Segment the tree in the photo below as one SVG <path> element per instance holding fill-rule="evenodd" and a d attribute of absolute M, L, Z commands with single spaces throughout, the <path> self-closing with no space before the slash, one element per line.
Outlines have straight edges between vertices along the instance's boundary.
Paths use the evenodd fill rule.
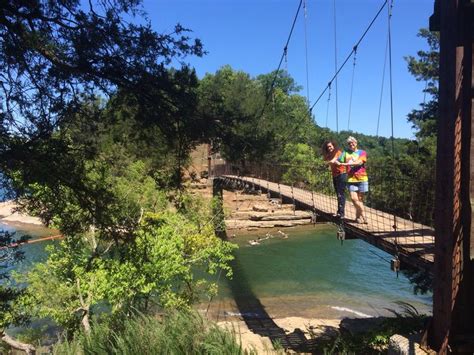
<path fill-rule="evenodd" d="M 413 76 L 419 81 L 423 81 L 427 84 L 423 92 L 430 97 L 429 101 L 426 101 L 421 104 L 421 109 L 414 109 L 408 116 L 408 121 L 412 123 L 413 127 L 418 130 L 417 135 L 418 138 L 436 137 L 436 123 L 438 115 L 438 101 L 439 63 L 439 32 L 432 32 L 427 29 L 420 29 L 418 36 L 426 39 L 429 46 L 429 51 L 421 50 L 417 52 L 418 59 L 412 56 L 405 57 L 408 64 L 408 69 Z"/>
<path fill-rule="evenodd" d="M 100 96 L 105 97 L 119 93 L 135 101 L 136 118 L 159 128 L 167 139 L 175 144 L 173 134 L 180 133 L 177 141 L 182 142 L 185 133 L 193 132 L 196 136 L 197 131 L 178 121 L 185 119 L 193 104 L 193 100 L 185 100 L 193 95 L 187 91 L 196 81 L 194 72 L 186 67 L 172 71 L 167 68 L 173 59 L 183 60 L 186 55 L 200 55 L 204 54 L 200 40 L 192 40 L 185 35 L 188 30 L 178 24 L 171 34 L 159 34 L 153 31 L 149 23 L 141 24 L 133 23 L 133 16 L 141 13 L 139 5 L 140 1 L 134 0 L 91 1 L 84 7 L 80 1 L 54 2 L 39 0 L 28 2 L 13 0 L 3 4 L 0 15 L 0 170 L 9 178 L 18 173 L 32 181 L 59 185 L 72 183 L 67 175 L 68 170 L 77 172 L 81 167 L 54 170 L 55 165 L 49 167 L 49 173 L 57 179 L 47 178 L 43 169 L 29 169 L 31 163 L 36 167 L 55 158 L 65 159 L 64 165 L 71 163 L 66 154 L 58 154 L 59 149 L 68 148 L 68 141 L 61 141 L 57 131 L 65 121 L 74 119 L 88 105 Z M 179 143 L 178 155 L 180 160 L 190 145 Z"/>
<path fill-rule="evenodd" d="M 284 153 L 282 159 L 282 164 L 286 167 L 285 172 L 282 177 L 282 181 L 289 184 L 296 184 L 301 186 L 308 185 L 312 187 L 316 186 L 317 184 L 330 179 L 328 172 L 328 167 L 323 163 L 321 158 L 318 158 L 313 150 L 309 145 L 300 143 L 296 144 L 289 143 L 285 147 Z M 322 167 L 324 169 L 317 169 L 325 171 L 321 174 L 316 173 L 317 168 Z"/>
<path fill-rule="evenodd" d="M 296 94 L 301 91 L 302 87 L 296 84 L 295 80 L 292 78 L 286 70 L 282 70 L 276 71 L 276 70 L 268 74 L 262 74 L 257 76 L 256 79 L 262 86 L 264 88 L 264 92 L 271 96 L 274 89 L 278 89 L 282 91 L 285 95 L 289 95 Z"/>
<path fill-rule="evenodd" d="M 229 66 L 224 66 L 213 75 L 208 73 L 200 82 L 199 95 L 199 101 L 200 113 L 216 123 L 211 128 L 211 139 L 215 150 L 219 150 L 228 161 L 239 163 L 245 166 L 253 162 L 260 162 L 282 156 L 286 143 L 308 143 L 314 139 L 316 130 L 309 114 L 305 99 L 297 94 L 299 88 L 289 74 L 284 71 L 275 72 L 253 78 L 246 73 L 239 71 L 235 71 Z"/>
<path fill-rule="evenodd" d="M 39 314 L 52 316 L 66 326 L 81 321 L 84 328 L 88 328 L 90 314 L 99 301 L 121 310 L 159 293 L 161 306 L 185 303 L 190 299 L 194 283 L 190 271 L 192 266 L 205 266 L 213 273 L 218 266 L 228 271 L 226 262 L 232 248 L 214 237 L 210 230 L 200 226 L 200 231 L 182 215 L 171 216 L 166 210 L 172 197 L 165 189 L 172 187 L 192 145 L 202 138 L 205 122 L 195 115 L 197 78 L 194 71 L 181 61 L 187 55 L 203 55 L 201 43 L 186 36 L 187 30 L 178 24 L 171 34 L 156 34 L 148 23 L 143 25 L 134 23 L 133 16 L 141 13 L 138 0 L 89 1 L 86 5 L 77 0 L 56 2 L 41 0 L 27 2 L 11 0 L 0 9 L 0 169 L 4 183 L 15 190 L 20 206 L 41 217 L 44 222 L 57 226 L 65 236 L 64 244 L 51 252 L 48 264 L 37 265 L 30 275 L 31 290 L 39 290 L 36 294 L 27 291 L 23 301 Z M 181 62 L 181 68 L 169 68 L 172 59 Z M 56 292 L 60 302 L 51 302 L 50 292 Z M 154 245 L 158 249 L 152 259 L 148 247 Z"/>
<path fill-rule="evenodd" d="M 193 44 L 184 34 L 187 30 L 178 24 L 173 33 L 159 35 L 152 30 L 150 24 L 138 25 L 125 20 L 124 16 L 133 16 L 141 13 L 138 0 L 119 0 L 90 2 L 84 7 L 80 1 L 54 2 L 38 0 L 30 2 L 13 0 L 3 4 L 0 16 L 1 51 L 0 56 L 0 73 L 2 80 L 2 127 L 7 128 L 15 127 L 15 132 L 27 137 L 35 137 L 50 134 L 67 112 L 79 110 L 81 97 L 95 97 L 98 91 L 108 94 L 119 88 L 125 88 L 137 94 L 152 99 L 146 92 L 150 83 L 162 90 L 159 100 L 165 105 L 169 100 L 169 87 L 173 82 L 164 67 L 174 58 L 190 54 L 203 55 L 201 43 L 196 39 Z"/>
<path fill-rule="evenodd" d="M 215 284 L 195 275 L 196 268 L 214 275 L 220 269 L 228 276 L 232 275 L 228 262 L 233 259 L 231 253 L 235 246 L 216 237 L 213 230 L 212 219 L 207 210 L 201 210 L 200 222 L 208 220 L 206 224 L 194 224 L 182 214 L 163 210 L 156 213 L 145 212 L 138 227 L 130 234 L 128 239 L 118 244 L 97 238 L 93 229 L 88 233 L 68 237 L 58 246 L 50 247 L 47 262 L 37 264 L 27 275 L 25 280 L 29 285 L 22 297 L 22 303 L 34 315 L 41 317 L 50 317 L 67 329 L 73 332 L 81 327 L 86 333 L 91 331 L 91 316 L 108 307 L 113 314 L 128 314 L 133 311 L 146 312 L 151 306 L 163 309 L 176 309 L 189 308 L 190 304 L 202 293 L 213 294 L 216 288 Z"/>
<path fill-rule="evenodd" d="M 214 74 L 206 74 L 199 84 L 199 114 L 204 117 L 208 117 L 208 121 L 213 122 L 209 127 L 209 137 L 215 151 L 220 151 L 228 160 L 233 161 L 245 160 L 248 155 L 252 152 L 255 146 L 263 146 L 261 132 L 255 129 L 257 115 L 263 101 L 262 93 L 248 74 L 242 71 L 235 71 L 228 65 L 221 68 Z"/>
<path fill-rule="evenodd" d="M 31 354 L 35 350 L 33 346 L 19 342 L 9 336 L 6 332 L 6 328 L 12 325 L 24 325 L 29 319 L 28 314 L 21 312 L 16 303 L 23 294 L 23 292 L 10 283 L 10 274 L 11 266 L 23 259 L 23 252 L 19 249 L 19 245 L 27 240 L 27 236 L 16 239 L 14 235 L 7 231 L 1 230 L 0 233 L 0 339 L 7 343 L 14 348 L 26 351 L 27 354 Z"/>

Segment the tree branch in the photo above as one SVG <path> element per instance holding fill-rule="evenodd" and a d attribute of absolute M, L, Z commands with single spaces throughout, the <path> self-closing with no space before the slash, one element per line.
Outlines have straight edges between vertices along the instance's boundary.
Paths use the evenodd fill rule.
<path fill-rule="evenodd" d="M 20 342 L 20 341 L 16 340 L 5 333 L 3 333 L 1 337 L 1 340 L 10 346 L 15 349 L 24 351 L 27 355 L 34 355 L 36 354 L 36 350 L 34 346 L 30 344 Z"/>

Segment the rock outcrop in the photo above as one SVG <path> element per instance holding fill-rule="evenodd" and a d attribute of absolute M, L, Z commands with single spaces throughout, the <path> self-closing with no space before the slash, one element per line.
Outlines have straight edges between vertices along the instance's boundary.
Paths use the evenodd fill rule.
<path fill-rule="evenodd" d="M 293 204 L 282 204 L 280 199 L 268 198 L 266 194 L 256 193 L 255 191 L 250 194 L 247 194 L 241 191 L 231 191 L 223 190 L 223 197 L 224 211 L 226 216 L 225 221 L 228 230 L 243 229 L 251 230 L 261 228 L 268 228 L 289 227 L 307 224 L 311 223 L 312 213 L 309 211 L 294 210 Z M 199 194 L 208 200 L 212 197 L 212 185 L 207 183 L 205 179 L 201 179 L 190 184 L 191 193 Z"/>
<path fill-rule="evenodd" d="M 312 212 L 304 211 L 294 210 L 293 204 L 281 204 L 280 199 L 270 199 L 264 194 L 245 194 L 239 191 L 236 192 L 224 191 L 223 195 L 226 214 L 226 225 L 228 229 L 249 229 L 264 228 L 289 227 L 311 223 Z"/>

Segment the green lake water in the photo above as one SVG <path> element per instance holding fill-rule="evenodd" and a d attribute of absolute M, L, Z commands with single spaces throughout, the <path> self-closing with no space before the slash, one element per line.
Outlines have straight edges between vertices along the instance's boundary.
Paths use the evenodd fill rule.
<path fill-rule="evenodd" d="M 391 314 L 387 309 L 400 309 L 396 302 L 407 302 L 423 313 L 430 313 L 432 304 L 431 295 L 417 296 L 413 294 L 413 286 L 401 273 L 398 277 L 390 269 L 390 260 L 391 256 L 360 240 L 346 240 L 342 245 L 336 238 L 336 228 L 328 223 L 283 230 L 289 237 L 285 239 L 275 231 L 262 230 L 232 239 L 239 247 L 235 254 L 234 275 L 233 280 L 227 280 L 222 276 L 213 278 L 219 281 L 219 294 L 209 302 L 204 302 L 197 307 L 207 311 L 211 317 L 218 320 L 227 317 L 244 315 L 280 317 L 296 316 L 315 318 L 331 318 L 377 316 Z M 31 263 L 42 260 L 46 257 L 45 246 L 57 241 L 48 241 L 24 246 L 26 260 L 15 268 L 20 271 L 28 268 Z M 35 228 L 27 232 L 34 238 L 53 233 L 42 228 Z M 267 231 L 273 236 L 253 246 L 248 243 L 250 239 L 265 238 Z M 0 228 L 14 231 L 12 227 L 0 225 Z"/>
<path fill-rule="evenodd" d="M 336 238 L 336 228 L 328 223 L 319 225 L 285 230 L 289 238 L 284 239 L 276 231 L 269 232 L 273 237 L 262 241 L 257 245 L 250 245 L 249 240 L 266 237 L 266 231 L 233 239 L 240 247 L 236 253 L 233 280 L 220 280 L 220 293 L 207 306 L 216 318 L 224 316 L 249 313 L 259 317 L 263 311 L 273 317 L 295 316 L 321 318 L 359 317 L 389 315 L 388 309 L 401 310 L 397 302 L 408 302 L 420 312 L 428 314 L 431 312 L 432 294 L 420 296 L 413 295 L 413 286 L 401 273 L 398 277 L 390 269 L 391 256 L 365 242 L 356 239 L 344 241 L 343 246 Z"/>

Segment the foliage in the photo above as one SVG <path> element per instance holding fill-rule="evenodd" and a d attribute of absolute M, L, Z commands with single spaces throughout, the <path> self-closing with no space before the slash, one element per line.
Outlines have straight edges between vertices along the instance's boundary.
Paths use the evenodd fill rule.
<path fill-rule="evenodd" d="M 70 198 L 80 202 L 81 211 L 71 211 L 75 215 L 85 212 L 100 221 L 99 211 L 103 208 L 94 196 L 100 198 L 106 206 L 113 197 L 108 195 L 107 187 L 87 178 L 91 168 L 84 163 L 94 161 L 101 152 L 112 153 L 107 158 L 124 158 L 134 161 L 136 157 L 144 162 L 148 156 L 147 168 L 153 167 L 156 172 L 155 178 L 164 180 L 164 184 L 180 186 L 180 170 L 186 163 L 187 153 L 201 137 L 207 123 L 195 116 L 197 78 L 194 71 L 182 62 L 185 55 L 204 55 L 200 41 L 190 39 L 187 35 L 188 30 L 178 24 L 171 34 L 159 34 L 153 31 L 149 23 L 137 24 L 136 15 L 140 15 L 138 22 L 144 23 L 139 0 L 90 1 L 85 7 L 78 0 L 66 3 L 37 0 L 32 2 L 12 1 L 2 7 L 0 26 L 0 76 L 1 80 L 0 149 L 0 169 L 18 197 L 23 197 L 27 208 L 31 207 L 48 222 L 58 213 L 52 211 L 31 194 L 30 188 L 37 188 L 39 194 L 57 194 L 65 199 L 58 202 L 64 212 Z M 173 59 L 182 66 L 177 69 L 168 68 Z M 76 230 L 81 226 L 68 226 Z M 116 123 L 115 129 L 107 130 Z"/>
<path fill-rule="evenodd" d="M 228 263 L 232 258 L 231 253 L 234 246 L 217 238 L 214 234 L 211 224 L 199 228 L 179 214 L 163 211 L 155 214 L 146 213 L 137 229 L 130 235 L 129 239 L 118 244 L 97 239 L 93 234 L 69 237 L 58 246 L 49 246 L 49 256 L 47 262 L 36 264 L 26 277 L 28 287 L 22 299 L 24 306 L 29 308 L 32 313 L 40 317 L 50 317 L 66 328 L 74 331 L 82 323 L 87 332 L 90 316 L 100 308 L 110 308 L 113 313 L 128 313 L 133 309 L 148 310 L 152 303 L 162 308 L 182 309 L 187 307 L 202 293 L 214 292 L 216 285 L 201 278 L 195 278 L 193 271 L 197 268 L 203 269 L 212 275 L 222 269 L 228 277 L 232 274 Z"/>
<path fill-rule="evenodd" d="M 174 312 L 165 315 L 161 320 L 150 316 L 138 315 L 126 320 L 118 329 L 111 329 L 106 325 L 99 325 L 94 328 L 90 335 L 79 334 L 71 341 L 62 341 L 54 347 L 53 354 L 108 354 L 112 353 L 117 354 L 214 354 L 255 354 L 254 350 L 249 352 L 242 349 L 235 339 L 235 333 L 221 329 L 216 325 L 205 322 L 198 314 L 185 312 Z"/>
<path fill-rule="evenodd" d="M 164 102 L 168 99 L 169 90 L 164 90 L 160 98 L 147 96 L 148 85 L 165 87 L 174 82 L 168 77 L 165 67 L 174 58 L 182 58 L 187 54 L 203 55 L 201 43 L 197 40 L 193 42 L 185 35 L 187 30 L 178 24 L 171 34 L 156 34 L 149 23 L 137 24 L 132 21 L 135 15 L 143 15 L 138 0 L 91 1 L 86 7 L 78 1 L 56 2 L 38 0 L 33 2 L 11 1 L 3 6 L 0 24 L 1 44 L 0 63 L 2 82 L 2 105 L 5 111 L 2 115 L 2 126 L 10 133 L 14 133 L 8 125 L 15 125 L 15 132 L 31 138 L 47 135 L 68 112 L 76 112 L 80 107 L 80 99 L 84 97 L 95 97 L 97 90 L 107 93 L 113 92 L 117 87 L 131 90 L 137 95 Z"/>
<path fill-rule="evenodd" d="M 5 329 L 11 325 L 17 325 L 25 323 L 28 319 L 27 315 L 19 311 L 15 306 L 16 300 L 22 295 L 22 291 L 10 284 L 10 272 L 14 264 L 17 263 L 23 259 L 23 252 L 19 249 L 18 244 L 27 240 L 28 236 L 23 236 L 20 238 L 15 238 L 15 235 L 7 231 L 0 230 L 0 335 L 2 335 Z"/>
<path fill-rule="evenodd" d="M 241 71 L 235 71 L 229 66 L 224 66 L 214 74 L 208 74 L 201 80 L 199 90 L 199 108 L 201 115 L 209 117 L 209 121 L 214 120 L 215 124 L 210 127 L 210 139 L 215 150 L 219 150 L 227 161 L 234 162 L 250 163 L 267 159 L 271 160 L 282 155 L 286 143 L 302 142 L 306 143 L 314 135 L 315 127 L 308 114 L 308 108 L 304 98 L 296 94 L 299 88 L 289 74 L 284 71 L 275 72 L 253 78 Z"/>
<path fill-rule="evenodd" d="M 426 39 L 429 47 L 429 51 L 421 50 L 417 52 L 418 59 L 412 56 L 405 57 L 408 64 L 408 68 L 411 74 L 419 81 L 424 81 L 425 85 L 424 94 L 429 96 L 429 101 L 424 101 L 421 105 L 421 109 L 412 111 L 408 116 L 408 121 L 412 123 L 413 127 L 418 130 L 417 135 L 418 138 L 424 138 L 432 136 L 436 136 L 436 123 L 438 115 L 438 100 L 439 94 L 438 90 L 439 74 L 439 32 L 432 32 L 426 29 L 420 29 L 418 36 Z"/>
<path fill-rule="evenodd" d="M 314 185 L 316 181 L 316 176 L 313 172 L 317 162 L 321 162 L 321 159 L 318 160 L 314 152 L 310 146 L 306 144 L 292 144 L 290 143 L 285 146 L 284 153 L 281 159 L 283 163 L 287 165 L 286 171 L 282 177 L 282 181 L 289 184 L 304 183 Z"/>
<path fill-rule="evenodd" d="M 0 22 L 0 67 L 2 107 L 0 133 L 0 169 L 19 199 L 20 207 L 61 230 L 66 238 L 60 246 L 52 248 L 47 262 L 35 266 L 26 279 L 30 287 L 22 297 L 23 305 L 38 315 L 51 317 L 68 328 L 75 328 L 80 320 L 87 332 L 90 327 L 89 317 L 97 307 L 108 306 L 115 312 L 134 307 L 145 307 L 150 298 L 155 297 L 161 307 L 187 306 L 204 282 L 193 279 L 191 267 L 202 267 L 213 273 L 219 267 L 230 273 L 227 263 L 232 248 L 214 236 L 211 227 L 196 226 L 180 214 L 167 213 L 169 194 L 157 186 L 167 189 L 180 184 L 181 170 L 194 143 L 202 139 L 206 123 L 195 116 L 197 78 L 194 71 L 181 62 L 181 69 L 168 68 L 172 60 L 181 60 L 187 55 L 203 55 L 202 44 L 186 36 L 186 29 L 177 24 L 173 33 L 160 35 L 154 32 L 149 23 L 137 24 L 134 15 L 142 15 L 138 0 L 91 1 L 85 6 L 77 1 L 65 3 L 38 0 L 30 3 L 12 1 L 3 7 Z"/>

